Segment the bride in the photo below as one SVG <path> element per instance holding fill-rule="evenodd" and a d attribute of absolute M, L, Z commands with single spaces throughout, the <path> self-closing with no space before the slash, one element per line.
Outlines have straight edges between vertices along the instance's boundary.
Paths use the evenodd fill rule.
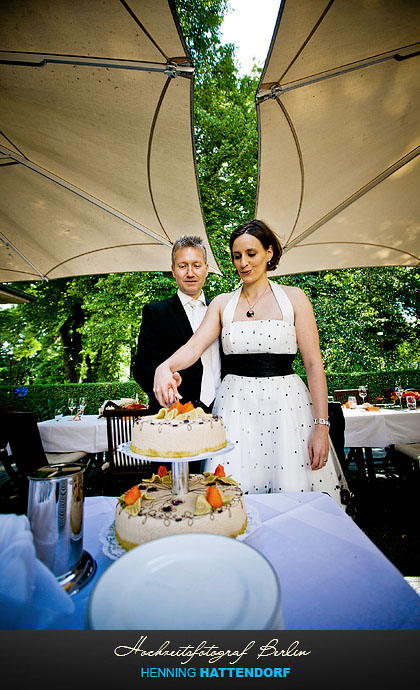
<path fill-rule="evenodd" d="M 224 461 L 225 471 L 236 479 L 245 493 L 316 491 L 328 492 L 340 505 L 347 502 L 348 488 L 336 454 L 329 438 L 327 386 L 319 345 L 318 331 L 312 307 L 304 292 L 297 287 L 283 286 L 268 280 L 267 272 L 277 267 L 282 251 L 276 236 L 263 221 L 251 220 L 235 229 L 230 238 L 231 259 L 243 284 L 233 292 L 219 295 L 210 303 L 202 324 L 188 342 L 157 368 L 155 373 L 154 392 L 160 404 L 166 408 L 178 397 L 177 388 L 181 380 L 179 371 L 193 364 L 207 347 L 221 334 L 223 351 L 222 378 L 212 412 L 223 417 L 229 441 L 233 442 L 234 448 Z M 307 377 L 309 391 L 300 377 L 293 372 L 292 363 L 299 346 Z M 211 458 L 206 461 L 205 471 L 213 471 L 217 464 Z"/>

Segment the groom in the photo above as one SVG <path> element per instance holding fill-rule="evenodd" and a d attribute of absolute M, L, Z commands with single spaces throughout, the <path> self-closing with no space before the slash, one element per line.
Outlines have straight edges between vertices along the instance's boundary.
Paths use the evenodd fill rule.
<path fill-rule="evenodd" d="M 171 297 L 163 301 L 146 304 L 143 309 L 134 374 L 134 378 L 149 397 L 150 414 L 155 414 L 161 407 L 153 392 L 154 373 L 156 368 L 188 340 L 199 326 L 206 312 L 208 303 L 202 289 L 208 273 L 208 266 L 206 249 L 200 237 L 182 236 L 173 244 L 171 269 L 179 290 Z M 220 363 L 219 340 L 217 339 L 203 354 L 195 364 L 181 372 L 182 382 L 178 389 L 184 403 L 191 401 L 195 407 L 200 406 L 207 412 L 211 412 L 216 392 L 220 382 Z"/>

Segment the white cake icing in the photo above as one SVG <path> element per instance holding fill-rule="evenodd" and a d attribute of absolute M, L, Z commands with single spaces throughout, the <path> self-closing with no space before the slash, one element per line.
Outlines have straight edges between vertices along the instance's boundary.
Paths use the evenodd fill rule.
<path fill-rule="evenodd" d="M 178 410 L 163 408 L 155 415 L 141 417 L 134 423 L 130 446 L 130 450 L 135 453 L 144 456 L 167 458 L 176 457 L 191 457 L 219 450 L 227 446 L 226 433 L 222 418 L 205 413 L 201 408 L 194 408 L 178 414 Z"/>
<path fill-rule="evenodd" d="M 128 491 L 120 497 L 116 508 L 115 519 L 115 528 L 116 538 L 123 547 L 127 549 L 161 537 L 185 533 L 210 533 L 232 537 L 236 537 L 245 531 L 247 520 L 243 494 L 237 483 L 229 477 L 216 477 L 208 473 L 189 475 L 189 491 L 186 495 L 174 496 L 171 490 L 171 473 L 161 478 L 157 475 L 153 475 L 152 479 L 138 485 L 141 497 L 128 506 L 125 501 Z M 224 505 L 213 507 L 206 501 L 206 493 L 210 486 L 214 486 L 222 498 Z"/>

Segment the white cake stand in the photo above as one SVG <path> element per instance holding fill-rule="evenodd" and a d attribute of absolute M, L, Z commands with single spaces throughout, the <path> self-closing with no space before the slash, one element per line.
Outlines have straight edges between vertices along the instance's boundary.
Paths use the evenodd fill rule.
<path fill-rule="evenodd" d="M 234 448 L 234 444 L 230 442 L 223 448 L 217 451 L 192 456 L 172 457 L 156 457 L 141 455 L 137 454 L 130 450 L 130 442 L 121 443 L 117 448 L 118 451 L 123 453 L 131 458 L 148 462 L 155 462 L 160 463 L 171 462 L 172 492 L 175 495 L 180 495 L 188 493 L 189 461 L 202 460 L 211 457 L 216 458 L 221 455 L 231 452 Z"/>

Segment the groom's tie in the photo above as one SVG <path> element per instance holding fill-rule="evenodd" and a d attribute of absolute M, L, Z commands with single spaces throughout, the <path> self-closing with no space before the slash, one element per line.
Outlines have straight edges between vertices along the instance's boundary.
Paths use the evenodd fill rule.
<path fill-rule="evenodd" d="M 212 362 L 211 346 L 202 353 L 201 360 L 203 367 L 203 371 L 200 396 L 200 400 L 206 405 L 209 406 L 215 397 L 215 386 Z M 192 299 L 189 303 L 192 310 L 192 327 L 194 332 L 197 330 L 205 315 L 206 311 L 205 305 L 199 300 Z"/>

